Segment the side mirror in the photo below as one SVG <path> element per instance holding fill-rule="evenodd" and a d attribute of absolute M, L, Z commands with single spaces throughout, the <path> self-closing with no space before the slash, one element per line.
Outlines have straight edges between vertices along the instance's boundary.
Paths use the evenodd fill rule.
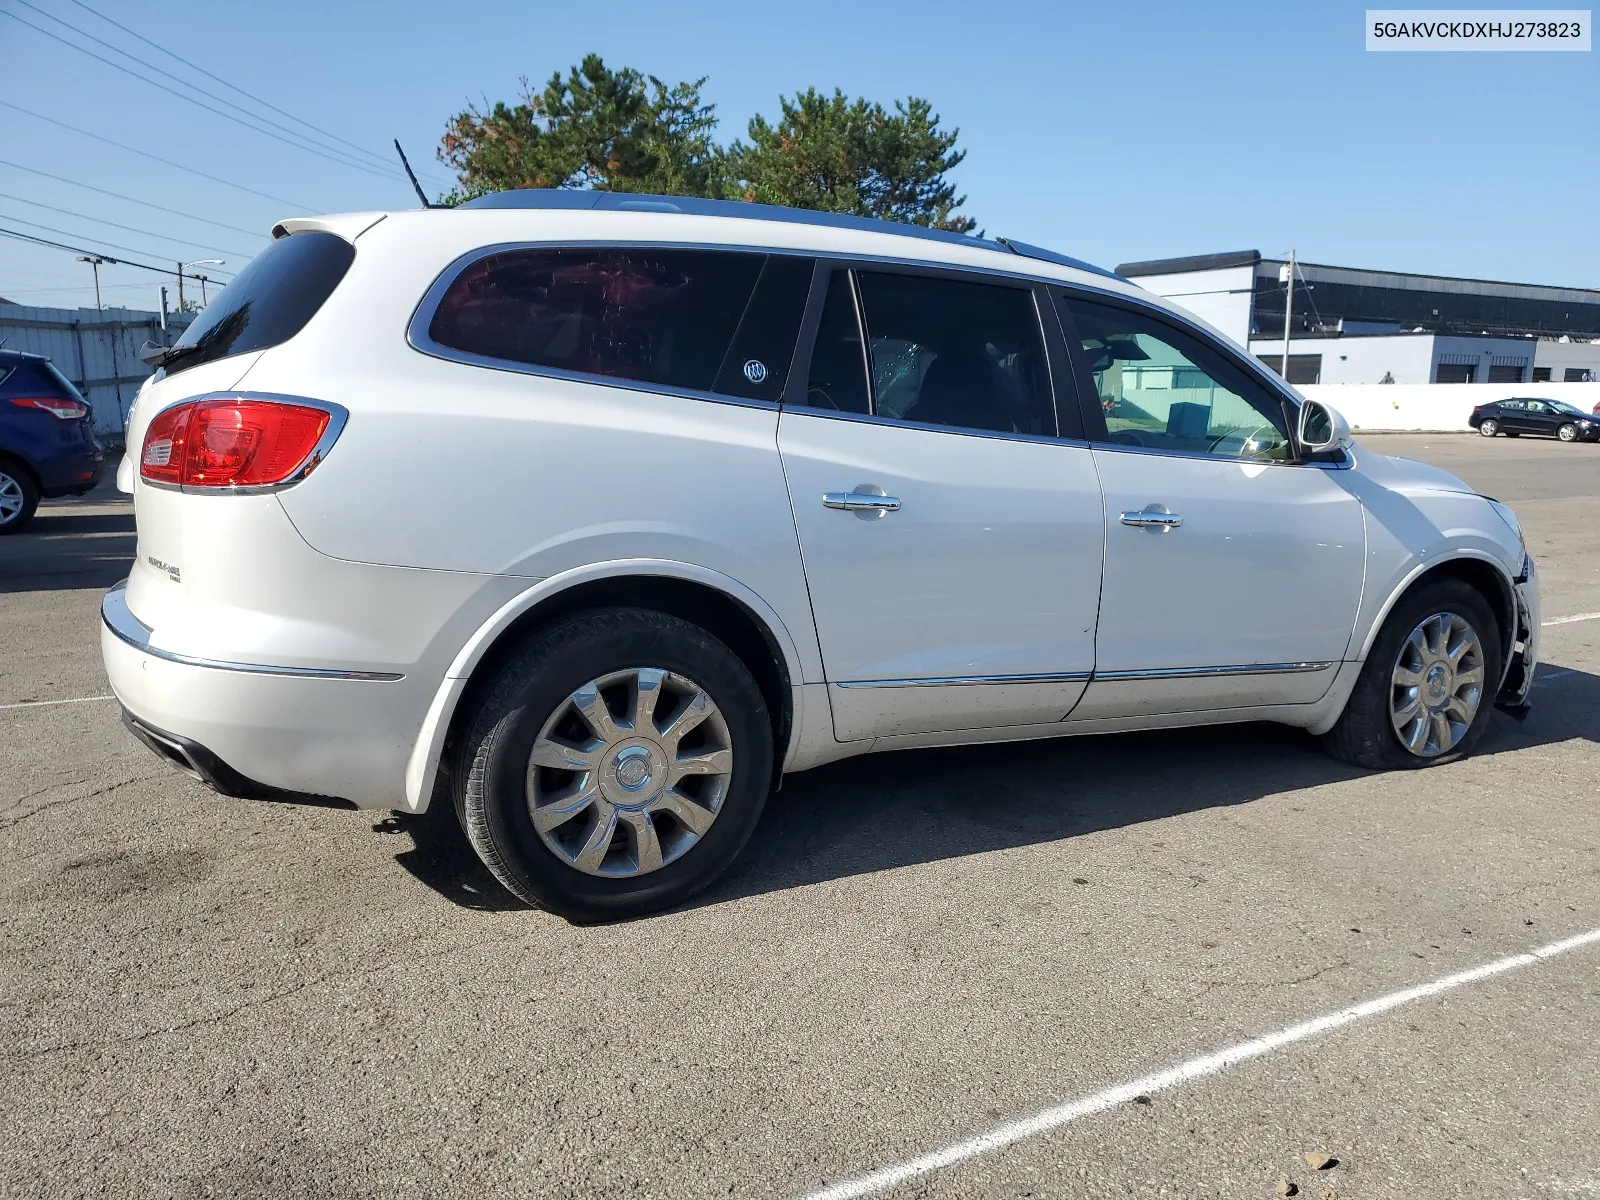
<path fill-rule="evenodd" d="M 1308 454 L 1320 453 L 1343 447 L 1351 442 L 1349 423 L 1331 406 L 1317 400 L 1306 400 L 1300 405 L 1297 434 L 1302 451 Z"/>

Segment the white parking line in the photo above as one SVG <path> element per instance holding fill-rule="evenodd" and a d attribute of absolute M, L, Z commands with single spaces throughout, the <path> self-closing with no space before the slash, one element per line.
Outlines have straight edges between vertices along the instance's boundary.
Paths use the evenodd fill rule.
<path fill-rule="evenodd" d="M 1233 1065 L 1390 1010 L 1599 942 L 1599 928 L 1526 952 L 1501 959 L 1421 985 L 1391 993 L 1292 1026 L 1061 1105 L 947 1147 L 808 1194 L 805 1200 L 844 1200 L 876 1194 L 911 1179 L 995 1151 L 1051 1131 L 1078 1120 L 1195 1079 L 1215 1074 Z"/>
<path fill-rule="evenodd" d="M 109 695 L 99 695 L 94 696 L 66 699 L 48 700 L 0 704 L 0 710 L 6 710 L 59 705 L 86 703 L 97 701 L 111 700 L 116 697 Z"/>
<path fill-rule="evenodd" d="M 1600 619 L 1600 612 L 1589 612 L 1548 619 L 1542 622 L 1542 627 L 1546 627 Z"/>

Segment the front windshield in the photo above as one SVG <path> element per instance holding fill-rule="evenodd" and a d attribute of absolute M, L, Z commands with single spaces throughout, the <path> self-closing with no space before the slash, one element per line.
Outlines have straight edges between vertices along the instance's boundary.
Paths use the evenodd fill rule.
<path fill-rule="evenodd" d="M 1590 413 L 1567 402 L 1551 400 L 1546 402 L 1556 411 L 1567 415 L 1574 415 L 1582 417 L 1590 417 Z"/>

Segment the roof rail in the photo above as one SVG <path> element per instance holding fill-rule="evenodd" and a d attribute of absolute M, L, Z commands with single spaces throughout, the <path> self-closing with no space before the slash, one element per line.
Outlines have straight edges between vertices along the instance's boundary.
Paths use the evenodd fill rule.
<path fill-rule="evenodd" d="M 616 210 L 730 217 L 849 229 L 934 240 L 947 243 L 1011 253 L 1116 278 L 1111 272 L 1064 255 L 1004 238 L 993 240 L 893 221 L 749 202 L 594 190 L 526 188 L 487 194 L 461 204 L 460 208 L 495 209 Z"/>

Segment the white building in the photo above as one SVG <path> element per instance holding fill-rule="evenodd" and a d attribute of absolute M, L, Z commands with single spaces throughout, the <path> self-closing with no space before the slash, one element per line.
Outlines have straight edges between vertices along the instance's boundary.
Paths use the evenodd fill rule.
<path fill-rule="evenodd" d="M 1600 291 L 1377 271 L 1297 263 L 1287 377 L 1294 383 L 1518 383 L 1600 381 Z M 1147 289 L 1179 303 L 1224 332 L 1277 371 L 1283 362 L 1287 262 L 1246 251 L 1122 264 L 1116 271 Z"/>

